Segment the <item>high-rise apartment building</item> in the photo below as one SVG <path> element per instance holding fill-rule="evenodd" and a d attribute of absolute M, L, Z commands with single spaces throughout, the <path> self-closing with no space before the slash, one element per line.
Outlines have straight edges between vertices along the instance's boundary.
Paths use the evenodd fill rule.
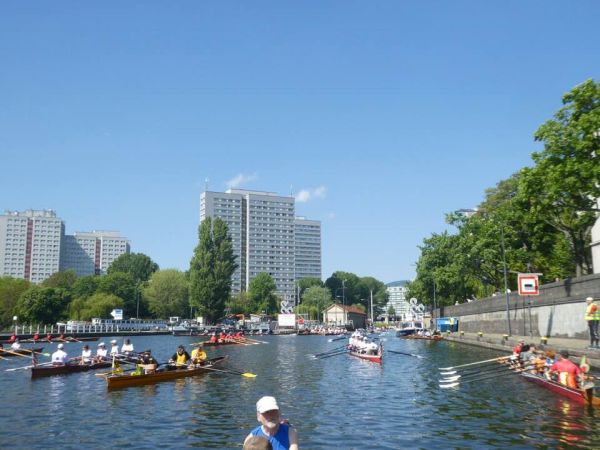
<path fill-rule="evenodd" d="M 61 270 L 74 270 L 78 276 L 93 275 L 104 275 L 114 260 L 123 254 L 128 253 L 130 249 L 128 240 L 117 232 L 111 231 L 93 231 L 91 232 L 77 232 L 73 235 L 65 235 L 61 252 Z"/>
<path fill-rule="evenodd" d="M 278 292 L 284 300 L 293 301 L 296 274 L 296 240 L 295 201 L 293 197 L 282 196 L 269 192 L 231 189 L 223 193 L 206 191 L 201 194 L 200 209 L 200 220 L 210 217 L 219 217 L 227 223 L 232 240 L 233 249 L 238 267 L 232 277 L 232 288 L 234 292 L 246 291 L 252 279 L 260 273 L 268 273 L 273 278 Z M 305 246 L 312 249 L 314 259 L 318 261 L 318 273 L 320 278 L 320 224 L 315 221 L 308 221 L 314 226 L 319 224 L 319 232 L 307 231 L 303 228 L 301 232 L 303 236 L 310 235 L 313 243 Z M 314 255 L 316 234 L 319 240 L 318 258 Z M 314 262 L 310 273 L 317 273 Z"/>
<path fill-rule="evenodd" d="M 295 217 L 295 279 L 298 280 L 309 277 L 313 277 L 321 279 L 321 221 L 309 220 L 303 217 Z"/>
<path fill-rule="evenodd" d="M 9 211 L 0 216 L 0 276 L 8 276 L 25 279 L 35 283 L 41 282 L 60 270 L 73 269 L 79 275 L 104 274 L 111 263 L 121 254 L 129 252 L 129 242 L 117 232 L 106 232 L 76 233 L 72 236 L 66 235 L 64 222 L 52 210 L 27 210 L 23 212 Z"/>
<path fill-rule="evenodd" d="M 27 210 L 23 212 L 9 211 L 0 217 L 0 276 L 8 276 L 25 279 L 35 283 L 40 282 L 59 270 L 61 243 L 64 232 L 64 222 L 56 216 L 56 212 L 49 210 Z"/>
<path fill-rule="evenodd" d="M 402 280 L 389 283 L 386 286 L 386 290 L 388 294 L 388 302 L 385 307 L 385 311 L 386 315 L 390 306 L 394 308 L 395 316 L 404 319 L 410 311 L 410 305 L 406 298 L 408 280 Z"/>

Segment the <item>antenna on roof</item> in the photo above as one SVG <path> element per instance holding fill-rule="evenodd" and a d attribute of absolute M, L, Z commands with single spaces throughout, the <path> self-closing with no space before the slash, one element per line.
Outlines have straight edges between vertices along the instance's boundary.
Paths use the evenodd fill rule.
<path fill-rule="evenodd" d="M 295 196 L 293 194 L 293 185 L 290 185 L 290 197 L 291 197 Z"/>
<path fill-rule="evenodd" d="M 208 191 L 209 182 L 209 178 L 205 178 L 205 191 Z"/>

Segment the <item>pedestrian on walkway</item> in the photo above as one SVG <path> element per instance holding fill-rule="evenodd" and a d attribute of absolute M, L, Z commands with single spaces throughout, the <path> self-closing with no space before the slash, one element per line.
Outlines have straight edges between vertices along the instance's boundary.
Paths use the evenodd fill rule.
<path fill-rule="evenodd" d="M 587 307 L 586 308 L 585 319 L 587 322 L 590 335 L 590 344 L 589 349 L 599 348 L 600 338 L 598 334 L 599 323 L 600 319 L 600 312 L 597 306 L 594 302 L 593 297 L 587 297 L 586 300 Z"/>

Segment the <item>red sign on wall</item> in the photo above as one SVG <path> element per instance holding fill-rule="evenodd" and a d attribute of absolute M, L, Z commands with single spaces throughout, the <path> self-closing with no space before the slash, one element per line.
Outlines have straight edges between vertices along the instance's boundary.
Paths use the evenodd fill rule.
<path fill-rule="evenodd" d="M 518 293 L 523 296 L 526 295 L 535 295 L 535 296 L 539 295 L 539 284 L 538 275 L 534 274 L 518 274 L 518 287 L 519 289 Z"/>

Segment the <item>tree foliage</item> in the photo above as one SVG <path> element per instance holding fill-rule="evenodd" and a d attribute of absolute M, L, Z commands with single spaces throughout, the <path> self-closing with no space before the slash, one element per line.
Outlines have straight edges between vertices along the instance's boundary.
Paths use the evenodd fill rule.
<path fill-rule="evenodd" d="M 258 313 L 275 314 L 279 312 L 279 298 L 276 293 L 276 286 L 272 277 L 266 273 L 259 273 L 255 278 L 251 280 L 248 291 L 248 295 L 252 311 Z"/>
<path fill-rule="evenodd" d="M 210 323 L 223 316 L 225 302 L 229 299 L 231 291 L 231 279 L 236 267 L 231 238 L 228 233 L 228 228 L 225 222 L 219 218 L 212 220 L 209 216 L 201 224 L 199 228 L 199 242 L 190 263 L 190 304 Z"/>
<path fill-rule="evenodd" d="M 137 314 L 137 304 L 139 292 L 134 279 L 130 273 L 116 272 L 111 273 L 100 278 L 100 279 L 96 293 L 111 294 L 120 298 L 123 300 L 123 313 L 125 317 L 135 317 Z M 144 316 L 144 309 L 140 305 L 140 316 Z M 143 301 L 139 303 L 143 306 Z"/>
<path fill-rule="evenodd" d="M 12 324 L 14 316 L 16 312 L 16 306 L 21 295 L 31 287 L 31 283 L 26 280 L 9 277 L 0 277 L 0 329 L 8 327 Z"/>
<path fill-rule="evenodd" d="M 68 271 L 56 272 L 48 278 L 41 283 L 42 288 L 43 287 L 60 288 L 70 290 L 73 286 L 77 279 L 76 271 L 72 270 L 66 270 Z"/>
<path fill-rule="evenodd" d="M 113 294 L 101 293 L 97 293 L 84 300 L 78 299 L 71 303 L 71 309 L 73 309 L 78 302 L 83 301 L 82 307 L 77 313 L 78 319 L 88 321 L 94 318 L 108 318 L 113 309 L 120 309 L 124 308 L 124 303 L 123 299 Z M 69 311 L 73 314 L 74 311 Z"/>
<path fill-rule="evenodd" d="M 34 286 L 21 295 L 15 309 L 20 322 L 31 323 L 52 324 L 65 317 L 66 317 L 66 311 L 71 300 L 70 294 L 67 290 L 59 288 L 46 288 Z"/>
<path fill-rule="evenodd" d="M 325 281 L 325 285 L 330 291 L 333 298 L 336 303 L 343 303 L 347 305 L 362 304 L 365 310 L 370 310 L 370 297 L 371 289 L 373 292 L 373 299 L 374 311 L 379 311 L 384 307 L 388 300 L 388 296 L 385 284 L 377 279 L 368 276 L 360 277 L 352 273 L 340 271 L 336 271 Z"/>
<path fill-rule="evenodd" d="M 142 253 L 126 253 L 121 255 L 113 261 L 107 271 L 109 275 L 117 272 L 130 274 L 135 282 L 139 284 L 148 280 L 153 273 L 159 270 L 159 266 L 148 256 Z"/>
<path fill-rule="evenodd" d="M 296 313 L 301 314 L 308 314 L 310 320 L 320 320 L 323 311 L 333 303 L 332 299 L 331 292 L 328 288 L 314 285 L 303 291 L 301 302 L 296 309 Z"/>
<path fill-rule="evenodd" d="M 149 310 L 154 318 L 166 318 L 173 316 L 186 317 L 189 313 L 189 283 L 185 273 L 174 269 L 160 270 L 153 273 L 147 285 L 143 290 L 143 296 L 147 302 Z"/>

